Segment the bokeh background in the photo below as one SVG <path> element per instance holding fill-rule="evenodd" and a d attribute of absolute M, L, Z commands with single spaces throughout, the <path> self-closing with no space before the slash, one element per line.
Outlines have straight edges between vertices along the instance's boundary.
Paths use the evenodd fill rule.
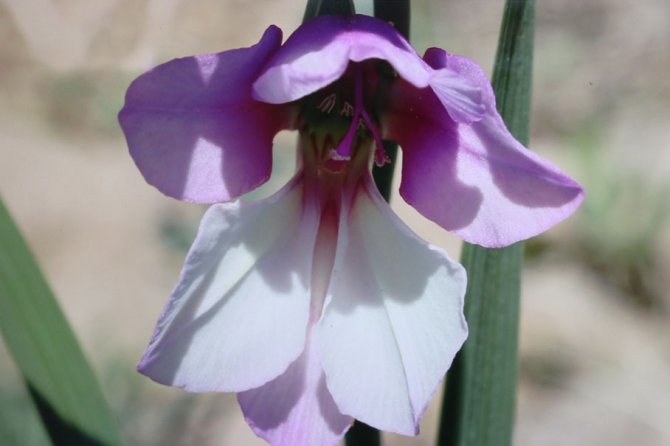
<path fill-rule="evenodd" d="M 300 0 L 0 0 L 0 193 L 27 238 L 96 371 L 130 445 L 263 445 L 244 424 L 233 395 L 194 395 L 156 385 L 133 370 L 176 278 L 204 207 L 173 201 L 144 183 L 131 160 L 116 120 L 128 82 L 153 65 L 180 56 L 252 45 L 270 22 L 278 25 L 288 34 L 299 25 L 305 3 Z M 523 286 L 519 391 L 515 445 L 670 445 L 670 118 L 670 1 L 572 0 L 538 1 L 531 147 L 577 178 L 587 188 L 587 199 L 575 217 L 528 243 Z M 413 1 L 412 40 L 419 52 L 432 45 L 473 58 L 491 73 L 504 0 Z M 43 445 L 46 437 L 6 349 L 0 342 L 0 445 Z M 420 235 L 458 255 L 460 242 L 418 215 L 395 196 L 392 206 Z M 293 170 L 295 135 L 281 133 L 276 140 L 274 179 L 254 197 L 276 190 Z M 421 436 L 414 438 L 387 436 L 388 445 L 430 445 L 434 443 L 438 397 L 423 420 Z M 370 12 L 371 2 L 361 1 L 359 11 Z"/>

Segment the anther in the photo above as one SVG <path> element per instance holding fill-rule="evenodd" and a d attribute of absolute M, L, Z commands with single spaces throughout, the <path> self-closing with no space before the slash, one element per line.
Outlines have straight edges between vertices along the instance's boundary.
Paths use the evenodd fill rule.
<path fill-rule="evenodd" d="M 317 109 L 324 113 L 331 113 L 337 101 L 337 95 L 334 93 L 332 93 L 325 98 L 321 101 L 321 102 L 317 107 Z"/>
<path fill-rule="evenodd" d="M 342 116 L 349 117 L 353 115 L 355 110 L 353 106 L 349 102 L 345 102 L 340 112 L 340 116 Z"/>

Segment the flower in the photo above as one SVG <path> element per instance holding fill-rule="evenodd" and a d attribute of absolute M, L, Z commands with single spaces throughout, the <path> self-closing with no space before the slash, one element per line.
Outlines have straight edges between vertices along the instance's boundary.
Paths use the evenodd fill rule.
<path fill-rule="evenodd" d="M 383 430 L 415 436 L 420 417 L 468 333 L 462 310 L 467 277 L 462 267 L 441 250 L 416 237 L 392 212 L 371 181 L 370 164 L 387 162 L 381 138 L 396 140 L 404 150 L 400 195 L 423 215 L 472 243 L 497 248 L 536 235 L 570 215 L 583 199 L 582 187 L 521 145 L 509 133 L 497 112 L 491 86 L 480 68 L 468 59 L 432 47 L 422 59 L 389 24 L 370 17 L 358 16 L 323 16 L 304 23 L 281 45 L 281 30 L 271 25 L 256 46 L 170 61 L 142 75 L 130 85 L 120 119 L 133 158 L 147 181 L 169 196 L 198 203 L 216 203 L 206 213 L 181 275 L 137 369 L 157 382 L 196 391 L 236 392 L 246 419 L 254 431 L 274 445 L 336 444 L 355 418 Z M 294 178 L 270 199 L 253 202 L 231 201 L 266 181 L 271 173 L 273 135 L 285 128 L 299 130 L 299 164 Z"/>

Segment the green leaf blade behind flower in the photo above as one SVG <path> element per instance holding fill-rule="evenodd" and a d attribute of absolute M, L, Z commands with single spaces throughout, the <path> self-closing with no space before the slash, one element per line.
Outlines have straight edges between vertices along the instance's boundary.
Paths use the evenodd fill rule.
<path fill-rule="evenodd" d="M 503 446 L 512 444 L 516 396 L 520 287 L 523 247 L 520 243 L 501 249 L 489 249 L 464 243 L 461 261 L 468 273 L 468 289 L 465 300 L 465 312 L 470 328 L 469 338 L 457 356 L 448 375 L 440 422 L 438 442 L 439 446 Z M 534 0 L 506 0 L 492 82 L 496 95 L 498 109 L 511 133 L 526 146 L 528 141 L 532 70 L 534 23 Z"/>
<path fill-rule="evenodd" d="M 123 441 L 111 411 L 106 403 L 92 370 L 44 277 L 7 210 L 0 200 L 0 332 L 19 369 L 51 440 L 54 445 L 122 445 Z"/>
<path fill-rule="evenodd" d="M 307 0 L 305 11 L 303 17 L 303 22 L 318 16 L 325 15 L 351 15 L 355 13 L 355 9 L 353 0 Z"/>

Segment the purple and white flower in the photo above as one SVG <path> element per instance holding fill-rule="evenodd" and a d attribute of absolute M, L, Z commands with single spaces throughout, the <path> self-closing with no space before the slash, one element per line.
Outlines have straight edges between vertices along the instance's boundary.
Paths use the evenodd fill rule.
<path fill-rule="evenodd" d="M 420 417 L 466 337 L 467 327 L 462 311 L 467 278 L 462 267 L 441 250 L 422 241 L 399 220 L 377 192 L 370 174 L 371 163 L 383 164 L 388 160 L 381 139 L 397 140 L 403 151 L 401 196 L 420 213 L 469 242 L 499 248 L 536 235 L 569 216 L 584 198 L 581 186 L 512 138 L 497 112 L 491 85 L 482 71 L 472 60 L 431 47 L 422 59 L 389 23 L 360 15 L 348 17 L 322 16 L 303 24 L 282 44 L 281 31 L 272 25 L 254 47 L 173 60 L 142 75 L 130 85 L 120 119 L 132 156 L 147 181 L 169 196 L 198 203 L 215 203 L 205 215 L 178 282 L 137 369 L 157 382 L 196 391 L 236 392 L 247 421 L 256 433 L 274 445 L 331 445 L 340 440 L 355 418 L 379 429 L 410 435 L 417 434 Z M 270 199 L 243 203 L 235 199 L 265 182 L 271 174 L 273 137 L 283 128 L 299 131 L 299 164 L 294 178 Z"/>

